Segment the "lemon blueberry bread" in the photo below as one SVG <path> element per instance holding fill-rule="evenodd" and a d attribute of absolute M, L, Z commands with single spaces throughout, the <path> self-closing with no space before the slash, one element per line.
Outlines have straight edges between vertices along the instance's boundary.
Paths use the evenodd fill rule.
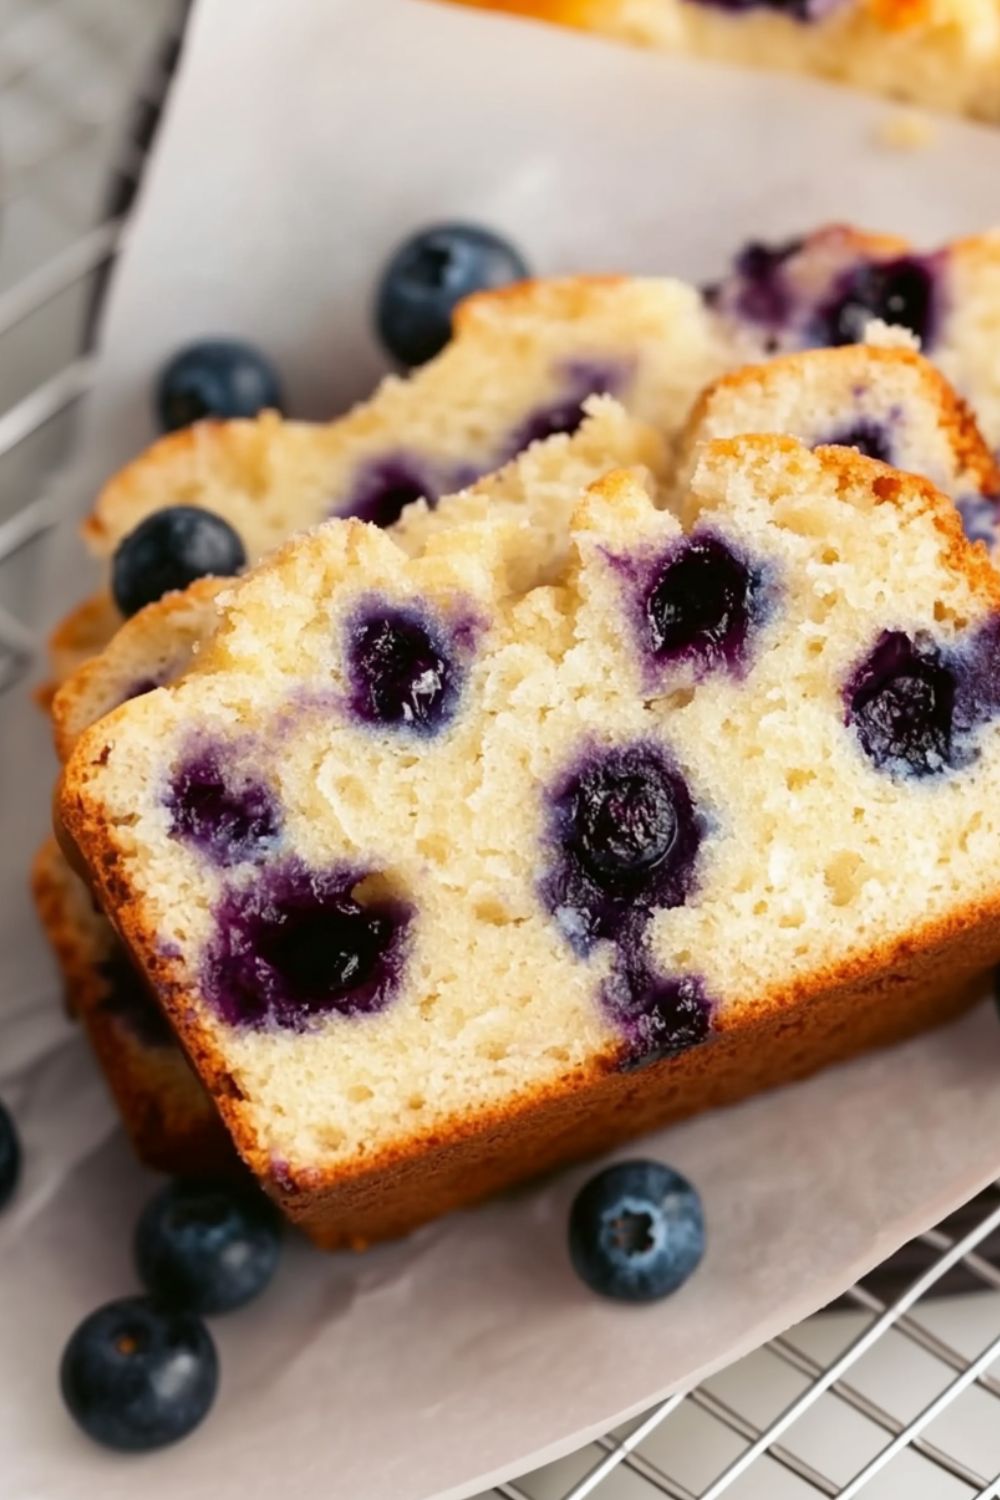
<path fill-rule="evenodd" d="M 1000 578 L 964 536 L 954 508 L 927 483 L 850 451 L 762 436 L 710 443 L 701 454 L 682 526 L 653 500 L 642 470 L 620 471 L 595 484 L 577 511 L 564 572 L 523 594 L 510 591 L 510 557 L 524 542 L 510 518 L 440 531 L 415 558 L 375 527 L 335 520 L 291 542 L 223 595 L 220 625 L 176 684 L 127 703 L 82 735 L 65 770 L 59 805 L 63 837 L 155 988 L 246 1160 L 287 1210 L 324 1245 L 375 1240 L 536 1172 L 709 1104 L 724 1102 L 947 1017 L 966 1001 L 965 982 L 1000 957 L 1000 895 L 995 858 L 1000 785 Z"/>
<path fill-rule="evenodd" d="M 137 1156 L 152 1168 L 184 1176 L 209 1176 L 237 1165 L 231 1142 L 209 1097 L 185 1057 L 157 1005 L 145 989 L 106 920 L 97 912 L 84 885 L 68 866 L 55 840 L 49 840 L 39 851 L 32 870 L 32 885 L 37 911 L 61 969 L 68 1008 L 81 1023 L 104 1074 Z"/>
<path fill-rule="evenodd" d="M 991 0 L 456 0 L 464 4 L 552 21 L 676 53 L 689 53 L 744 64 L 819 74 L 902 99 L 991 120 L 1000 120 L 1000 12 Z"/>

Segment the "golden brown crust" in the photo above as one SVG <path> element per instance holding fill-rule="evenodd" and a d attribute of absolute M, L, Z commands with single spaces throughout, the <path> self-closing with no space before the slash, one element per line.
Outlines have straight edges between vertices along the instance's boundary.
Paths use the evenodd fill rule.
<path fill-rule="evenodd" d="M 109 969 L 117 945 L 112 928 L 94 907 L 86 890 L 68 868 L 54 839 L 49 839 L 38 851 L 32 865 L 31 884 L 37 912 L 60 968 L 67 1008 L 82 1023 L 138 1158 L 151 1168 L 172 1174 L 206 1176 L 231 1172 L 237 1164 L 231 1143 L 209 1097 L 176 1044 L 154 1045 L 145 1042 L 112 1007 L 113 995 Z"/>
<path fill-rule="evenodd" d="M 537 1174 L 596 1153 L 672 1121 L 808 1075 L 827 1065 L 954 1018 L 982 991 L 976 978 L 1000 959 L 1000 891 L 973 908 L 771 994 L 721 1021 L 710 1042 L 636 1073 L 615 1071 L 612 1059 L 603 1059 L 546 1091 L 510 1102 L 506 1108 L 456 1120 L 424 1137 L 414 1137 L 357 1171 L 306 1172 L 271 1158 L 257 1138 L 224 1059 L 188 998 L 177 961 L 159 953 L 141 901 L 130 893 L 115 847 L 69 792 L 62 802 L 71 833 L 89 849 L 94 874 L 107 899 L 115 901 L 116 924 L 125 943 L 144 958 L 151 982 L 166 1002 L 187 1052 L 212 1093 L 239 1152 L 285 1212 L 324 1248 L 356 1247 L 405 1233 L 426 1221 Z"/>
<path fill-rule="evenodd" d="M 1000 467 L 979 428 L 972 410 L 937 369 L 924 357 L 912 350 L 863 345 L 865 362 L 874 368 L 881 366 L 890 370 L 905 365 L 917 374 L 927 393 L 929 401 L 939 410 L 941 421 L 958 465 L 971 476 L 981 493 L 992 498 L 1000 493 Z M 858 359 L 858 346 L 843 346 L 774 357 L 764 363 L 747 365 L 723 375 L 704 390 L 693 407 L 679 444 L 683 450 L 705 422 L 714 400 L 721 392 L 751 389 L 757 382 L 772 385 L 786 376 L 795 377 L 803 366 L 803 361 L 821 361 L 833 368 L 840 364 L 850 368 Z"/>

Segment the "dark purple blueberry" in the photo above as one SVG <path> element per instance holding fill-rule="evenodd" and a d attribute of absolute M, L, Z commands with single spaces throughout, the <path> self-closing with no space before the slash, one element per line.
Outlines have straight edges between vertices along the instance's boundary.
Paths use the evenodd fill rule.
<path fill-rule="evenodd" d="M 819 309 L 813 335 L 817 343 L 836 346 L 861 342 L 867 322 L 875 317 L 889 324 L 906 327 L 919 337 L 925 352 L 933 340 L 935 320 L 935 277 L 927 260 L 904 256 L 893 260 L 862 263 L 847 271 L 839 278 L 829 301 Z"/>
<path fill-rule="evenodd" d="M 393 526 L 407 506 L 423 498 L 433 505 L 438 497 L 437 487 L 428 468 L 415 459 L 402 453 L 375 460 L 362 467 L 356 475 L 347 499 L 336 508 L 336 515 L 355 517 L 381 527 Z"/>
<path fill-rule="evenodd" d="M 619 1065 L 626 1070 L 636 1069 L 679 1054 L 705 1041 L 710 1035 L 713 1007 L 702 982 L 696 975 L 666 977 L 656 974 L 651 963 L 645 940 L 644 921 L 619 934 L 614 967 L 601 993 L 603 1009 L 623 1037 L 626 1046 Z"/>
<path fill-rule="evenodd" d="M 144 1208 L 135 1231 L 134 1252 L 139 1276 L 146 1289 L 161 1305 L 182 1308 L 203 1315 L 222 1314 L 247 1304 L 266 1288 L 278 1265 L 282 1224 L 275 1208 L 252 1183 L 175 1181 L 160 1191 Z"/>
<path fill-rule="evenodd" d="M 271 790 L 243 774 L 237 764 L 226 765 L 227 751 L 221 746 L 199 746 L 190 751 L 173 772 L 165 803 L 171 814 L 171 834 L 194 847 L 217 864 L 225 867 L 258 857 L 272 849 L 281 829 L 281 814 Z"/>
<path fill-rule="evenodd" d="M 893 463 L 893 445 L 889 433 L 883 424 L 873 419 L 861 419 L 819 440 L 814 446 L 833 445 L 855 449 L 865 456 L 886 463 Z"/>
<path fill-rule="evenodd" d="M 112 560 L 112 592 L 118 609 L 127 617 L 171 591 L 183 589 L 199 578 L 210 575 L 229 576 L 240 572 L 246 563 L 246 554 L 239 536 L 222 517 L 200 507 L 182 505 L 165 508 L 149 515 L 119 543 Z"/>
<path fill-rule="evenodd" d="M 572 360 L 564 363 L 559 370 L 560 391 L 550 402 L 531 411 L 515 431 L 506 452 L 512 457 L 533 443 L 560 434 L 573 434 L 579 429 L 585 417 L 584 404 L 590 395 L 615 394 L 621 390 L 626 373 L 621 364 L 586 360 Z"/>
<path fill-rule="evenodd" d="M 462 671 L 444 640 L 444 631 L 418 608 L 367 601 L 347 623 L 345 647 L 352 713 L 362 722 L 376 726 L 406 729 L 422 735 L 431 735 L 443 727 L 456 713 Z"/>
<path fill-rule="evenodd" d="M 16 1187 L 19 1180 L 21 1167 L 21 1150 L 19 1137 L 12 1116 L 4 1104 L 0 1100 L 0 1209 L 4 1208 L 13 1196 Z"/>
<path fill-rule="evenodd" d="M 223 1021 L 260 1030 L 275 1026 L 301 1031 L 325 1015 L 356 1017 L 379 1012 L 391 1002 L 397 988 L 405 958 L 412 909 L 399 899 L 365 896 L 356 892 L 367 872 L 342 868 L 312 870 L 294 860 L 262 872 L 252 885 L 230 890 L 216 907 L 216 934 L 209 946 L 202 975 L 205 994 Z"/>
<path fill-rule="evenodd" d="M 991 550 L 996 547 L 1000 538 L 1000 497 L 977 494 L 958 498 L 956 503 L 967 538 L 971 541 L 983 541 Z"/>
<path fill-rule="evenodd" d="M 162 430 L 168 432 L 183 428 L 205 418 L 250 418 L 264 409 L 282 410 L 282 395 L 277 375 L 269 361 L 252 345 L 232 339 L 212 339 L 195 342 L 180 349 L 164 367 L 157 385 L 155 403 L 157 417 Z"/>
<path fill-rule="evenodd" d="M 490 230 L 464 223 L 431 226 L 410 237 L 396 251 L 383 272 L 377 291 L 375 315 L 379 336 L 387 351 L 404 366 L 419 366 L 440 352 L 450 340 L 453 310 L 460 301 L 475 292 L 501 287 L 525 278 L 529 273 L 526 262 L 510 243 Z"/>
<path fill-rule="evenodd" d="M 157 1449 L 185 1437 L 204 1419 L 214 1400 L 218 1384 L 218 1360 L 213 1340 L 201 1320 L 192 1312 L 163 1309 L 147 1297 L 131 1297 L 105 1304 L 87 1317 L 74 1332 L 63 1353 L 59 1378 L 64 1402 L 79 1426 L 97 1443 L 124 1452 L 142 1452 Z"/>
<path fill-rule="evenodd" d="M 113 956 L 100 965 L 100 973 L 109 991 L 101 1003 L 101 1009 L 119 1021 L 145 1046 L 157 1048 L 175 1045 L 175 1037 L 160 1008 L 141 979 L 137 970 L 123 950 L 118 950 Z"/>
<path fill-rule="evenodd" d="M 749 321 L 770 327 L 780 327 L 791 311 L 791 295 L 784 277 L 784 264 L 802 249 L 804 241 L 798 237 L 772 247 L 756 241 L 748 243 L 734 260 L 734 277 L 738 290 L 735 307 L 739 315 Z M 720 288 L 714 288 L 710 301 L 718 301 Z"/>
<path fill-rule="evenodd" d="M 590 752 L 552 794 L 549 835 L 554 861 L 540 884 L 543 900 L 576 952 L 586 954 L 600 938 L 616 938 L 637 913 L 683 904 L 690 888 L 703 829 L 683 777 L 658 745 L 643 743 Z"/>
<path fill-rule="evenodd" d="M 858 666 L 845 691 L 848 724 L 853 727 L 864 752 L 878 769 L 920 776 L 936 774 L 950 767 L 956 681 L 955 674 L 932 643 L 912 639 L 901 631 L 884 632 L 868 657 Z"/>
<path fill-rule="evenodd" d="M 613 1164 L 589 1180 L 574 1199 L 569 1219 L 568 1238 L 570 1256 L 575 1272 L 589 1288 L 603 1296 L 632 1303 L 655 1302 L 679 1289 L 702 1261 L 705 1249 L 705 1225 L 700 1196 L 689 1181 L 665 1164 L 636 1160 Z"/>
<path fill-rule="evenodd" d="M 735 669 L 743 662 L 750 624 L 760 613 L 761 579 L 724 541 L 707 533 L 684 539 L 654 568 L 642 602 L 644 646 L 657 663 L 688 659 L 703 671 L 721 664 Z"/>
<path fill-rule="evenodd" d="M 838 8 L 846 0 L 699 0 L 699 3 L 733 12 L 741 13 L 759 9 L 774 11 L 786 16 L 797 22 L 808 23 L 819 21 Z"/>

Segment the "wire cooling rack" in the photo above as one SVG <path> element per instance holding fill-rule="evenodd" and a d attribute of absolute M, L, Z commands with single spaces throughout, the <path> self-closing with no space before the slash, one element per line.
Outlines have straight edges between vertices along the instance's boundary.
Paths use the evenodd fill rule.
<path fill-rule="evenodd" d="M 507 1500 L 717 1500 L 807 1500 L 815 1495 L 875 1500 L 990 1500 L 1000 1491 L 1000 1183 L 937 1228 L 921 1236 L 823 1314 L 810 1319 L 701 1386 L 670 1398 L 640 1419 L 561 1461 L 490 1492 Z M 73 415 L 93 376 L 86 336 L 94 303 L 124 231 L 129 203 L 176 57 L 185 5 L 167 0 L 0 0 L 0 693 L 28 672 L 41 647 L 18 617 L 30 595 L 40 539 L 56 518 L 39 495 L 43 480 L 67 451 Z"/>

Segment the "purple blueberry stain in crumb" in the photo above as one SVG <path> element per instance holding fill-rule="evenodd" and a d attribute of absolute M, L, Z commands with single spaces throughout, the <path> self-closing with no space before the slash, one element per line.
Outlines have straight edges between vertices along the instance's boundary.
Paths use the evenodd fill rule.
<path fill-rule="evenodd" d="M 719 667 L 737 674 L 746 667 L 754 628 L 762 623 L 769 611 L 774 591 L 764 566 L 752 564 L 729 543 L 708 530 L 681 539 L 656 556 L 612 557 L 612 563 L 628 581 L 636 639 L 645 661 L 655 676 L 663 666 L 689 662 L 699 675 Z"/>
<path fill-rule="evenodd" d="M 793 304 L 793 293 L 785 278 L 785 263 L 801 250 L 804 242 L 800 237 L 771 246 L 755 241 L 747 244 L 736 256 L 731 281 L 708 289 L 707 299 L 712 306 L 723 300 L 730 289 L 734 291 L 734 311 L 745 320 L 766 327 L 780 328 L 790 316 Z"/>
<path fill-rule="evenodd" d="M 653 743 L 641 742 L 585 752 L 550 794 L 548 842 L 551 862 L 540 883 L 541 898 L 574 951 L 585 957 L 600 939 L 616 939 L 642 913 L 683 904 L 693 884 L 696 859 L 705 828 L 684 779 L 663 748 Z"/>
<path fill-rule="evenodd" d="M 620 940 L 611 973 L 601 990 L 600 999 L 604 1014 L 620 1033 L 624 1043 L 618 1064 L 622 1070 L 634 1070 L 677 1055 L 706 1041 L 712 1030 L 713 1003 L 707 993 L 703 980 L 698 975 L 664 976 L 656 973 L 642 934 L 640 930 Z"/>
<path fill-rule="evenodd" d="M 372 893 L 380 883 L 370 871 L 342 866 L 315 870 L 294 859 L 266 869 L 252 884 L 235 887 L 224 894 L 215 911 L 215 932 L 204 957 L 201 979 L 206 999 L 223 1022 L 255 1030 L 278 1028 L 300 1032 L 331 1016 L 358 1018 L 379 1013 L 393 1000 L 405 962 L 413 909 L 395 896 Z"/>
<path fill-rule="evenodd" d="M 935 257 L 903 256 L 890 260 L 859 262 L 838 277 L 827 300 L 818 307 L 808 340 L 828 347 L 861 342 L 869 319 L 879 319 L 888 324 L 906 327 L 918 337 L 925 353 L 933 343 L 938 321 L 940 297 Z"/>
<path fill-rule="evenodd" d="M 355 475 L 347 497 L 331 513 L 344 517 L 354 517 L 381 527 L 388 527 L 395 523 L 407 506 L 423 498 L 433 507 L 440 493 L 439 482 L 430 464 L 416 456 L 400 452 L 374 459 L 362 466 Z"/>
<path fill-rule="evenodd" d="M 592 395 L 619 395 L 631 377 L 632 370 L 628 362 L 575 359 L 562 362 L 557 369 L 557 394 L 547 403 L 532 410 L 517 427 L 504 451 L 508 457 L 513 457 L 535 442 L 560 434 L 574 434 L 585 418 L 584 403 Z"/>
<path fill-rule="evenodd" d="M 447 628 L 416 604 L 397 605 L 374 597 L 364 600 L 345 623 L 345 646 L 350 710 L 356 719 L 368 725 L 406 731 L 430 737 L 447 725 L 457 712 L 463 675 L 462 659 L 470 650 L 475 628 L 466 620 Z"/>
<path fill-rule="evenodd" d="M 889 464 L 893 462 L 894 444 L 887 425 L 873 418 L 861 418 L 816 441 L 812 446 L 831 445 L 852 448 L 870 458 Z"/>
<path fill-rule="evenodd" d="M 99 972 L 108 992 L 100 1003 L 100 1009 L 119 1022 L 144 1046 L 160 1049 L 176 1045 L 173 1033 L 163 1014 L 140 977 L 136 968 L 121 948 L 99 965 Z"/>
<path fill-rule="evenodd" d="M 971 541 L 983 541 L 991 550 L 995 548 L 1000 540 L 1000 497 L 976 494 L 957 498 L 956 503 L 967 538 Z"/>
<path fill-rule="evenodd" d="M 225 867 L 261 857 L 273 849 L 281 831 L 282 817 L 273 791 L 242 769 L 238 747 L 198 741 L 188 749 L 174 768 L 164 801 L 171 815 L 171 834 L 209 858 L 215 864 Z"/>

